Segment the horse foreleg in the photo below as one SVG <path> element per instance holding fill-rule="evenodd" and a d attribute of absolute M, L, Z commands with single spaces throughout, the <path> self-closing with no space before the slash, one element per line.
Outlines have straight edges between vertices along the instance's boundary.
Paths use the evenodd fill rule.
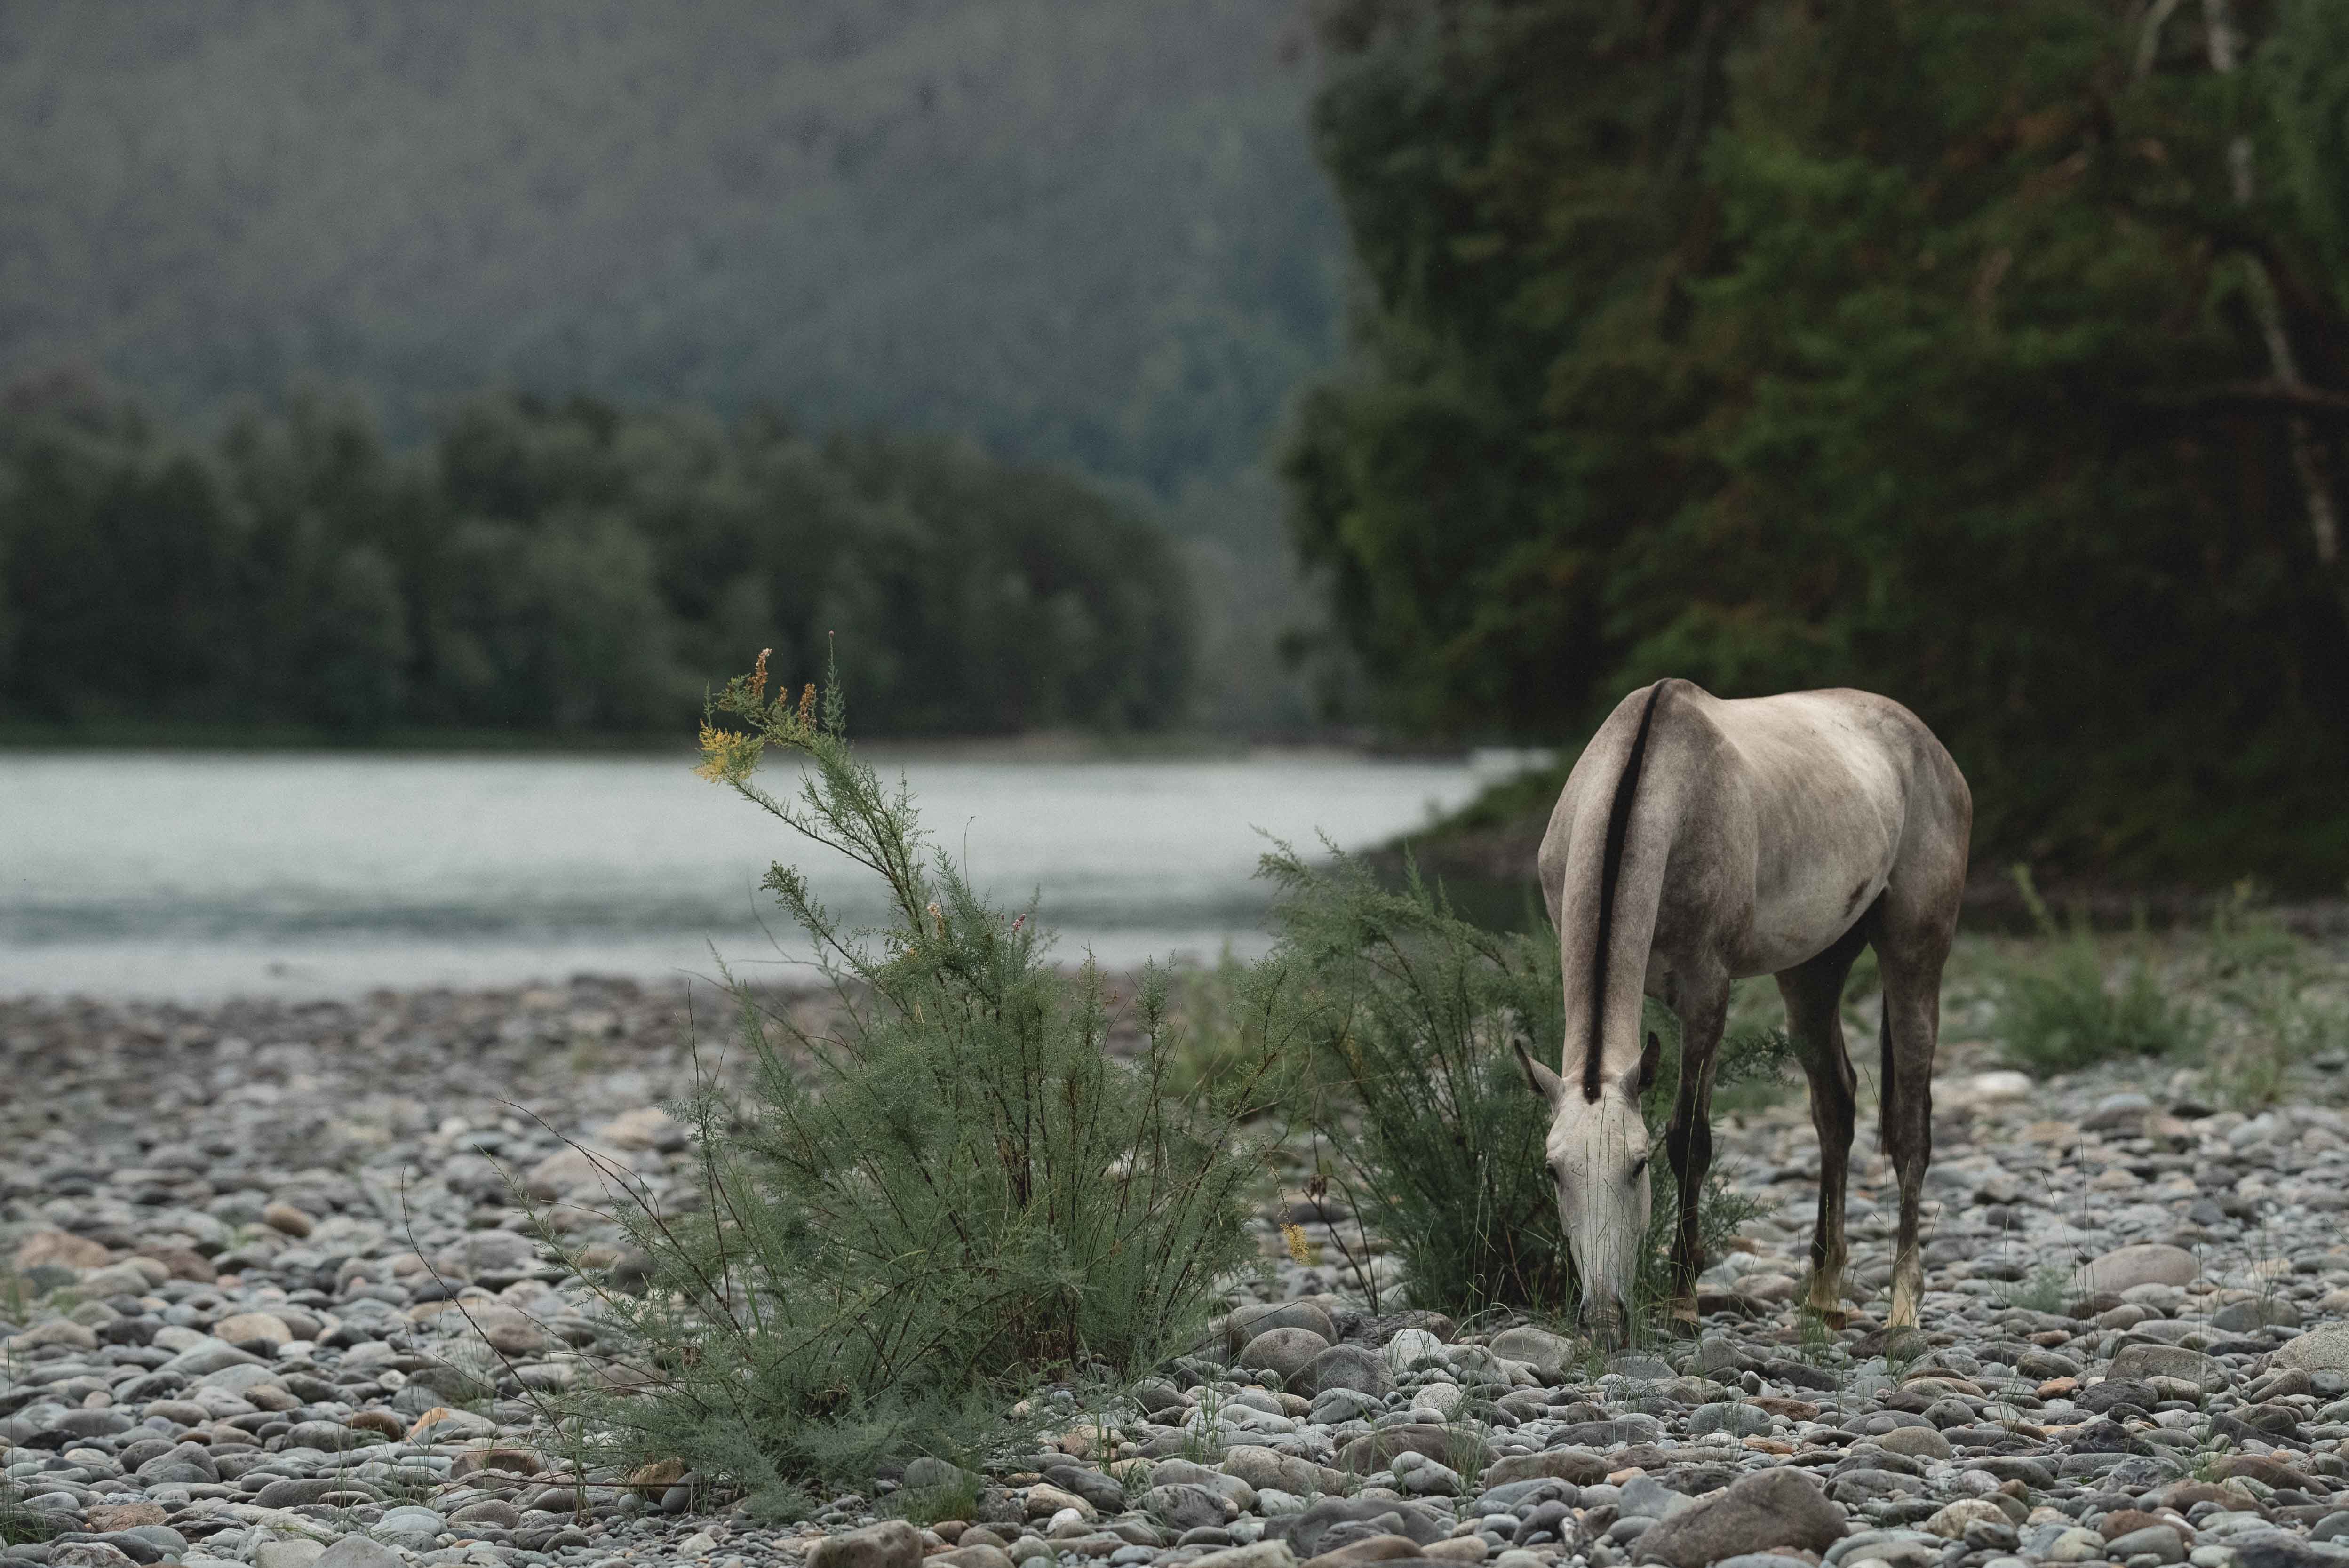
<path fill-rule="evenodd" d="M 1671 1317 L 1682 1328 L 1692 1331 L 1698 1321 L 1695 1284 L 1705 1264 L 1700 1225 L 1700 1204 L 1712 1158 L 1710 1099 L 1729 999 L 1729 983 L 1724 978 L 1695 989 L 1683 1017 L 1681 1073 L 1674 1108 L 1666 1133 L 1666 1152 L 1675 1177 L 1677 1202 L 1676 1226 L 1670 1257 Z"/>

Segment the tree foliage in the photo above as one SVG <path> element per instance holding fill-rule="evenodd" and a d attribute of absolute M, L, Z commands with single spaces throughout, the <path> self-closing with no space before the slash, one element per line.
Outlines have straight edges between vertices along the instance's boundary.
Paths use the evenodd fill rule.
<path fill-rule="evenodd" d="M 928 438 L 808 438 L 766 416 L 723 425 L 708 417 L 502 397 L 465 404 L 424 450 L 396 453 L 356 409 L 310 400 L 282 419 L 245 418 L 209 448 L 171 438 L 135 410 L 57 382 L 20 388 L 0 410 L 0 718 L 71 726 L 110 720 L 297 725 L 362 737 L 401 727 L 647 731 L 692 713 L 713 676 L 771 646 L 785 668 L 817 668 L 834 645 L 869 669 L 861 711 L 874 732 L 985 733 L 1056 727 L 1150 727 L 1184 717 L 1190 673 L 1192 611 L 1181 560 L 1159 531 L 1071 479 L 999 464 L 966 446 Z"/>
<path fill-rule="evenodd" d="M 1298 541 L 1332 576 L 1341 619 L 1399 714 L 1430 729 L 1570 736 L 1636 682 L 1677 673 L 1726 696 L 1838 683 L 1886 691 L 1933 723 L 1975 782 L 1979 847 L 2065 866 L 2216 881 L 2253 868 L 2302 886 L 2349 873 L 2349 821 L 2336 784 L 2349 754 L 2349 581 L 2327 523 L 2349 346 L 2342 161 L 2349 100 L 2334 10 L 2311 0 L 2196 6 L 2056 0 L 1955 7 L 1909 0 L 1343 0 L 1324 22 L 1332 71 L 1315 117 L 1321 154 L 1337 180 L 1365 283 L 1351 365 L 1308 398 L 1288 456 Z"/>

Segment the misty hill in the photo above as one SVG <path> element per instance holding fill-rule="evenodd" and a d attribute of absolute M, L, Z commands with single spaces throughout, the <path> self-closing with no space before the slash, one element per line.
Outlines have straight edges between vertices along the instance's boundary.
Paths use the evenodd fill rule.
<path fill-rule="evenodd" d="M 1344 239 L 1302 129 L 1310 84 L 1303 21 L 1288 5 L 1256 0 L 735 0 L 647 6 L 635 0 L 453 5 L 337 1 L 209 0 L 200 7 L 81 0 L 0 10 L 0 385 L 65 366 L 98 369 L 184 421 L 318 380 L 362 389 L 409 436 L 483 384 L 737 410 L 771 402 L 807 427 L 952 430 L 1016 459 L 1069 464 L 1169 497 L 1247 468 L 1297 378 L 1333 356 Z M 1216 506 L 1185 509 L 1211 528 Z"/>

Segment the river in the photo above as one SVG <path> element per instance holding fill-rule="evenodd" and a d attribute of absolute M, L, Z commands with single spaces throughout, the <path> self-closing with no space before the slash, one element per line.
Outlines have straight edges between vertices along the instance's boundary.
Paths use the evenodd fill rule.
<path fill-rule="evenodd" d="M 740 974 L 788 979 L 805 952 L 758 882 L 771 861 L 799 864 L 825 900 L 848 915 L 878 915 L 872 882 L 845 861 L 809 847 L 731 792 L 696 779 L 683 757 L 0 752 L 0 992 L 212 1000 L 233 995 L 337 995 L 382 987 L 512 985 L 587 972 L 647 979 L 713 973 L 719 956 Z M 993 898 L 1016 904 L 1034 895 L 1066 961 L 1091 954 L 1107 965 L 1262 951 L 1266 889 L 1252 876 L 1266 837 L 1364 850 L 1413 830 L 1525 764 L 1513 753 L 1429 761 L 1274 751 L 1226 758 L 1052 759 L 953 751 L 874 752 L 876 766 L 911 786 L 931 834 Z"/>

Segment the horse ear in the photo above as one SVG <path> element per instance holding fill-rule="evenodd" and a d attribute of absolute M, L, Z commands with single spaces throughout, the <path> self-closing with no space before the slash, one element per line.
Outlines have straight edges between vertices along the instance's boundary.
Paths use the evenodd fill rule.
<path fill-rule="evenodd" d="M 1520 1039 L 1511 1043 L 1529 1086 L 1536 1094 L 1552 1105 L 1557 1104 L 1563 1090 L 1563 1082 L 1557 1074 L 1534 1060 Z"/>
<path fill-rule="evenodd" d="M 1638 1092 L 1643 1094 L 1653 1086 L 1660 1067 L 1661 1050 L 1660 1037 L 1653 1030 L 1647 1034 L 1638 1069 Z"/>

